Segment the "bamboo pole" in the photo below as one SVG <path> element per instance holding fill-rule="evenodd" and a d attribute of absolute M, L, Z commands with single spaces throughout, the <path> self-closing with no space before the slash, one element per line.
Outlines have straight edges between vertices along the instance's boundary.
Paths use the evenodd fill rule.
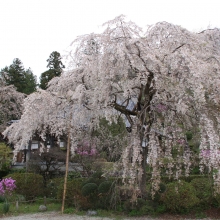
<path fill-rule="evenodd" d="M 72 115 L 71 113 L 70 119 L 70 123 L 68 133 L 67 149 L 66 160 L 66 167 L 64 181 L 64 188 L 63 195 L 62 204 L 61 213 L 63 214 L 65 203 L 66 192 L 67 184 L 67 179 L 68 173 L 69 163 L 70 147 L 70 133 L 71 127 Z"/>

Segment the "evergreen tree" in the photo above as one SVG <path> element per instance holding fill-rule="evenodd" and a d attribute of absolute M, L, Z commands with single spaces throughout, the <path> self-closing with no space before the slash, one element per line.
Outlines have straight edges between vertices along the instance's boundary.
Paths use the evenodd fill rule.
<path fill-rule="evenodd" d="M 3 77 L 6 83 L 6 85 L 14 85 L 17 91 L 22 93 L 29 94 L 35 91 L 36 91 L 37 83 L 36 76 L 35 76 L 30 68 L 26 70 L 24 69 L 23 64 L 20 59 L 16 58 L 13 61 L 13 62 L 9 67 L 7 66 L 1 70 L 1 77 Z"/>
<path fill-rule="evenodd" d="M 24 69 L 23 64 L 20 59 L 16 58 L 12 61 L 14 62 L 8 67 L 7 66 L 0 72 L 4 72 L 8 75 L 6 76 L 5 74 L 5 80 L 7 85 L 14 85 L 16 88 L 18 92 L 23 92 L 24 86 L 25 88 L 25 84 Z"/>
<path fill-rule="evenodd" d="M 48 82 L 57 75 L 54 75 L 54 71 L 50 69 L 46 71 L 41 74 L 40 79 L 40 88 L 45 90 L 47 87 Z"/>
<path fill-rule="evenodd" d="M 52 70 L 54 70 L 54 72 L 56 76 L 60 76 L 61 73 L 63 68 L 65 68 L 65 67 L 62 62 L 61 59 L 62 59 L 60 53 L 56 51 L 55 51 L 51 53 L 49 57 L 49 59 L 47 59 L 48 64 L 47 67 Z"/>
<path fill-rule="evenodd" d="M 24 93 L 29 95 L 30 94 L 36 91 L 37 84 L 37 80 L 36 76 L 35 76 L 30 68 L 28 69 L 24 72 L 25 80 L 25 86 L 23 92 Z"/>
<path fill-rule="evenodd" d="M 60 76 L 62 72 L 62 69 L 65 68 L 61 60 L 62 59 L 60 53 L 56 51 L 53 51 L 50 55 L 48 59 L 47 58 L 48 65 L 46 66 L 50 69 L 41 74 L 40 81 L 40 88 L 42 89 L 46 89 L 48 83 L 52 78 Z"/>

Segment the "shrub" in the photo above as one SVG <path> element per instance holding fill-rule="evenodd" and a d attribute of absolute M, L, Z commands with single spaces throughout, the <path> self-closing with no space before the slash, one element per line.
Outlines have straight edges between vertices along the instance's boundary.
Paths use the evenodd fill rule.
<path fill-rule="evenodd" d="M 57 193 L 58 189 L 61 185 L 62 184 L 63 186 L 63 183 L 64 179 L 62 178 L 52 178 L 54 179 L 50 179 L 50 181 L 48 181 L 45 191 L 45 195 L 48 197 L 52 198 L 56 198 L 57 197 Z"/>
<path fill-rule="evenodd" d="M 103 176 L 102 178 L 103 172 L 101 171 L 96 171 L 96 172 L 92 174 L 92 177 L 96 179 L 103 179 Z"/>
<path fill-rule="evenodd" d="M 123 207 L 125 211 L 129 213 L 131 212 L 133 213 L 132 216 L 135 212 L 136 214 L 136 211 L 140 211 L 142 207 L 146 204 L 146 201 L 144 199 L 140 198 L 139 198 L 135 201 L 137 202 L 133 202 L 130 200 L 128 200 L 123 203 Z"/>
<path fill-rule="evenodd" d="M 83 196 L 81 191 L 84 180 L 83 178 L 75 178 L 77 179 L 69 180 L 67 182 L 67 187 L 66 192 L 65 205 L 68 207 L 74 207 L 77 209 L 87 209 L 91 207 L 86 197 Z M 61 201 L 62 201 L 63 195 L 63 182 L 61 182 L 58 188 L 57 193 L 57 198 Z"/>
<path fill-rule="evenodd" d="M 200 203 L 203 203 L 205 205 L 209 205 L 211 204 L 212 196 L 212 184 L 208 178 L 196 178 L 191 181 L 192 186 L 194 187 L 196 192 L 196 196 L 200 199 Z"/>
<path fill-rule="evenodd" d="M 89 178 L 82 184 L 85 185 L 89 183 L 94 183 L 98 185 L 102 182 L 102 180 L 92 177 Z"/>
<path fill-rule="evenodd" d="M 97 184 L 93 183 L 88 183 L 84 185 L 82 189 L 82 195 L 85 196 L 89 196 L 97 192 L 97 188 L 98 188 Z"/>
<path fill-rule="evenodd" d="M 110 181 L 105 181 L 101 183 L 98 188 L 98 193 L 100 193 L 105 194 L 109 192 L 112 185 L 112 182 Z"/>
<path fill-rule="evenodd" d="M 81 173 L 78 171 L 72 171 L 68 173 L 68 177 L 69 179 L 80 178 L 82 177 Z"/>
<path fill-rule="evenodd" d="M 199 203 L 199 200 L 196 196 L 196 192 L 194 188 L 191 184 L 184 181 L 181 181 L 177 182 L 173 182 L 166 185 L 166 190 L 161 199 L 169 210 L 172 212 L 177 212 L 182 213 L 187 212 L 194 206 Z"/>
<path fill-rule="evenodd" d="M 185 134 L 188 142 L 189 141 L 192 139 L 193 135 L 193 133 L 191 131 L 187 131 Z"/>
<path fill-rule="evenodd" d="M 0 203 L 6 202 L 5 201 L 5 197 L 1 195 L 0 196 Z"/>
<path fill-rule="evenodd" d="M 107 180 L 102 176 L 103 172 L 101 171 L 97 171 L 95 172 L 91 175 L 92 176 L 88 178 L 84 183 L 85 186 L 87 183 L 94 183 L 98 185 L 104 181 Z"/>
<path fill-rule="evenodd" d="M 148 192 L 148 198 L 153 201 L 157 203 L 160 201 L 161 197 L 161 196 L 166 190 L 166 184 L 162 183 L 160 183 L 159 186 L 158 192 L 157 190 L 153 196 L 152 195 L 152 188 L 151 186 Z"/>
<path fill-rule="evenodd" d="M 40 175 L 32 173 L 15 173 L 7 176 L 4 178 L 8 178 L 10 177 L 15 180 L 16 180 L 16 186 L 15 193 L 20 194 L 24 196 L 26 200 L 32 200 L 36 197 L 43 196 L 44 192 L 43 177 Z"/>

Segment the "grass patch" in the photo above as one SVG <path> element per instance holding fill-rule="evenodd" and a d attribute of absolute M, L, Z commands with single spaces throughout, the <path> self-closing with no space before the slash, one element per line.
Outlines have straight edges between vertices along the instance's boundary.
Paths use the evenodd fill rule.
<path fill-rule="evenodd" d="M 10 216 L 11 215 L 15 216 L 21 214 L 28 214 L 35 213 L 39 212 L 39 206 L 43 204 L 44 203 L 39 204 L 39 202 L 35 203 L 19 203 L 18 209 L 16 206 L 16 203 L 12 202 L 14 203 L 10 203 L 10 205 L 9 212 L 6 214 Z M 49 203 L 45 206 L 47 206 L 47 211 L 60 211 L 61 209 L 61 204 L 57 203 Z M 0 216 L 5 216 L 4 212 L 3 211 L 3 203 L 0 203 Z"/>

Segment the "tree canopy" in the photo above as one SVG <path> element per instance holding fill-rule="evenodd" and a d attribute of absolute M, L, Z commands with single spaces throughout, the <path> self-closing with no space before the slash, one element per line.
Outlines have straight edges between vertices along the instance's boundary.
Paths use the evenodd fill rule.
<path fill-rule="evenodd" d="M 200 137 L 200 147 L 201 172 L 205 164 L 212 172 L 216 185 L 220 177 L 219 168 L 219 120 L 219 103 L 220 65 L 219 61 L 220 51 L 220 29 L 207 30 L 200 33 L 193 33 L 181 27 L 165 22 L 160 22 L 147 28 L 146 34 L 134 22 L 126 22 L 124 16 L 120 16 L 104 24 L 106 28 L 101 34 L 91 34 L 78 37 L 72 44 L 74 49 L 71 55 L 74 68 L 58 77 L 52 79 L 45 94 L 39 98 L 32 96 L 33 102 L 25 102 L 25 110 L 19 123 L 10 129 L 10 139 L 19 143 L 28 141 L 36 130 L 43 134 L 49 130 L 58 136 L 67 128 L 68 123 L 60 121 L 69 119 L 68 114 L 73 113 L 72 126 L 73 141 L 76 133 L 82 128 L 82 123 L 87 116 L 86 125 L 88 129 L 99 123 L 99 118 L 104 116 L 108 121 L 115 120 L 118 116 L 123 116 L 129 130 L 127 137 L 127 143 L 120 158 L 123 172 L 122 178 L 129 179 L 129 183 L 137 187 L 137 192 L 145 196 L 146 185 L 146 164 L 151 165 L 153 190 L 158 190 L 162 170 L 166 170 L 167 175 L 173 176 L 177 179 L 183 174 L 188 175 L 193 161 L 193 156 L 185 135 L 186 132 L 198 126 Z M 39 118 L 39 111 L 30 111 L 31 108 L 39 108 L 44 121 Z M 177 150 L 178 156 L 174 158 L 173 149 Z M 90 42 L 97 42 L 95 47 Z M 74 151 L 74 140 L 71 147 Z M 30 123 L 22 123 L 28 119 Z M 30 130 L 34 123 L 34 128 Z M 51 104 L 52 108 L 47 107 Z M 64 117 L 60 117 L 63 113 Z"/>
<path fill-rule="evenodd" d="M 23 64 L 20 59 L 16 58 L 13 61 L 13 62 L 9 67 L 7 66 L 1 70 L 1 74 L 4 79 L 6 83 L 6 85 L 14 85 L 18 92 L 24 93 L 26 94 L 30 94 L 36 91 L 37 83 L 36 76 L 35 76 L 30 68 L 26 70 L 24 69 Z"/>
<path fill-rule="evenodd" d="M 24 94 L 17 92 L 14 86 L 13 85 L 7 86 L 2 78 L 0 78 L 0 133 L 3 132 L 7 125 L 7 121 L 8 122 L 11 120 L 19 119 L 22 113 L 23 107 L 22 105 L 24 97 L 25 97 Z"/>
<path fill-rule="evenodd" d="M 41 74 L 40 81 L 40 88 L 42 89 L 46 89 L 48 83 L 52 78 L 60 76 L 62 72 L 63 68 L 65 68 L 61 60 L 62 59 L 60 53 L 56 51 L 53 51 L 50 55 L 48 59 L 47 58 L 48 65 L 46 66 L 50 69 Z"/>

